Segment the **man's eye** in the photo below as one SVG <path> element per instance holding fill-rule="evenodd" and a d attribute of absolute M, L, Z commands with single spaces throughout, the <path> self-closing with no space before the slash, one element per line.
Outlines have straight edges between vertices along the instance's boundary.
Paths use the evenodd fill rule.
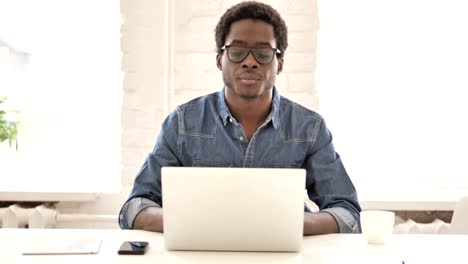
<path fill-rule="evenodd" d="M 257 56 L 257 58 L 262 59 L 266 59 L 268 58 L 272 56 L 270 55 L 272 55 L 270 50 L 257 50 L 256 54 Z"/>
<path fill-rule="evenodd" d="M 242 54 L 242 52 L 238 51 L 232 51 L 231 54 L 231 56 L 236 57 L 240 57 Z"/>
<path fill-rule="evenodd" d="M 270 54 L 266 53 L 258 53 L 258 57 L 261 59 L 266 59 L 270 57 Z"/>

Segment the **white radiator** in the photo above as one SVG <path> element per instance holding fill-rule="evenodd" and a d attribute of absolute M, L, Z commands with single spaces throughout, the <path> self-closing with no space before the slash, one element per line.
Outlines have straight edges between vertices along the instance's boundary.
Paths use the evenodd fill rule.
<path fill-rule="evenodd" d="M 118 228 L 117 215 L 104 215 L 82 214 L 61 214 L 56 210 L 43 204 L 32 208 L 21 208 L 18 204 L 14 204 L 4 208 L 0 208 L 0 227 L 7 228 L 88 228 Z"/>
<path fill-rule="evenodd" d="M 450 224 L 438 219 L 433 220 L 433 222 L 429 223 L 418 223 L 412 220 L 413 219 L 409 219 L 404 222 L 394 226 L 394 232 L 392 233 L 399 234 L 445 234 L 449 233 Z"/>

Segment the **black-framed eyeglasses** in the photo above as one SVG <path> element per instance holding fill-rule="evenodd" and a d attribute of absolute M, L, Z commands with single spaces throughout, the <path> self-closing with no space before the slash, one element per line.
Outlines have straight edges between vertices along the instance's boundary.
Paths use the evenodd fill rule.
<path fill-rule="evenodd" d="M 268 47 L 250 48 L 242 46 L 238 46 L 224 45 L 220 50 L 226 50 L 229 60 L 234 63 L 239 63 L 245 60 L 250 53 L 252 53 L 254 57 L 259 64 L 266 64 L 271 63 L 275 55 L 281 53 L 280 49 Z"/>

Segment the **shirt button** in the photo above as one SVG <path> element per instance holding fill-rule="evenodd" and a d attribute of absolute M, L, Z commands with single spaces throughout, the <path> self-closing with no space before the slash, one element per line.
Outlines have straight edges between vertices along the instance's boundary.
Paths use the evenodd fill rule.
<path fill-rule="evenodd" d="M 238 138 L 242 141 L 245 139 L 242 137 Z"/>

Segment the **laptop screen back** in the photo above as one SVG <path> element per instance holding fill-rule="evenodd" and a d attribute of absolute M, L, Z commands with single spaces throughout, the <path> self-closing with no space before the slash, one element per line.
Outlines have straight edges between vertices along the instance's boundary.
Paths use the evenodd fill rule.
<path fill-rule="evenodd" d="M 303 232 L 305 169 L 228 168 L 170 167 L 162 167 L 163 210 L 164 232 L 166 247 L 171 250 L 210 250 L 233 251 L 298 251 L 302 242 Z"/>

